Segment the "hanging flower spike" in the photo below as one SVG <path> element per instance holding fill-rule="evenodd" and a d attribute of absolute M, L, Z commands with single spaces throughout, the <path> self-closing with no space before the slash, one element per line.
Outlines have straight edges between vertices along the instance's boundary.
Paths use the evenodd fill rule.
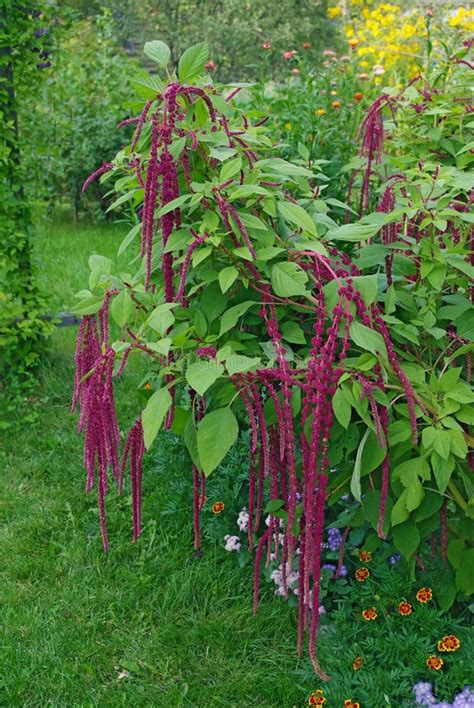
<path fill-rule="evenodd" d="M 387 94 L 383 94 L 367 109 L 366 116 L 361 125 L 356 136 L 356 141 L 361 140 L 360 156 L 366 158 L 367 162 L 363 178 L 360 207 L 360 217 L 367 208 L 369 201 L 370 179 L 372 172 L 372 166 L 374 162 L 379 163 L 383 154 L 384 144 L 383 113 L 383 108 L 388 105 L 393 112 L 393 108 L 390 98 Z"/>
<path fill-rule="evenodd" d="M 104 162 L 102 166 L 93 172 L 85 181 L 82 187 L 81 192 L 85 192 L 92 182 L 100 176 L 108 172 L 115 167 L 111 162 Z"/>

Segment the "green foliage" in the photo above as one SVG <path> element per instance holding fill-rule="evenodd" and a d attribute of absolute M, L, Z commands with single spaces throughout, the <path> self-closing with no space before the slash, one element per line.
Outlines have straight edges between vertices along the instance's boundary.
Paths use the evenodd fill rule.
<path fill-rule="evenodd" d="M 31 179 L 30 197 L 55 205 L 65 198 L 71 204 L 76 218 L 82 208 L 98 218 L 101 214 L 96 201 L 104 194 L 94 185 L 81 197 L 81 189 L 85 180 L 107 156 L 119 149 L 129 131 L 127 127 L 117 131 L 117 124 L 123 116 L 123 104 L 129 95 L 127 77 L 138 72 L 138 65 L 117 42 L 109 12 L 104 12 L 91 19 L 82 20 L 70 14 L 63 18 L 60 30 L 56 32 L 56 43 L 52 57 L 52 67 L 48 69 L 46 78 L 32 99 L 28 83 L 24 82 L 21 88 L 20 118 L 28 139 L 27 164 Z"/>
<path fill-rule="evenodd" d="M 25 148 L 24 135 L 19 131 L 17 90 L 22 83 L 29 85 L 30 91 L 37 85 L 38 71 L 35 66 L 36 58 L 32 50 L 35 43 L 33 33 L 39 24 L 32 13 L 40 7 L 5 1 L 0 12 L 0 181 L 2 197 L 0 203 L 0 372 L 4 393 L 1 397 L 6 408 L 16 409 L 27 388 L 33 384 L 32 369 L 38 362 L 43 338 L 51 329 L 51 325 L 43 319 L 44 302 L 39 294 L 35 280 L 31 249 L 31 216 L 25 188 L 28 173 L 23 160 Z M 3 426 L 8 424 L 2 415 L 6 412 L 2 407 L 0 414 Z"/>
<path fill-rule="evenodd" d="M 427 541 L 438 544 L 437 531 L 443 519 L 443 554 L 446 540 L 462 539 L 466 566 L 452 550 L 452 582 L 445 595 L 453 603 L 458 590 L 462 597 L 471 592 L 465 568 L 472 556 L 472 485 L 468 478 L 467 455 L 472 442 L 468 427 L 473 396 L 469 381 L 472 323 L 466 315 L 472 267 L 468 260 L 471 225 L 467 207 L 474 181 L 466 168 L 473 155 L 463 153 L 462 163 L 437 164 L 437 149 L 425 154 L 422 164 L 403 136 L 407 128 L 402 115 L 413 110 L 405 93 L 394 98 L 401 125 L 399 134 L 392 126 L 394 147 L 385 158 L 387 173 L 397 175 L 382 185 L 381 191 L 389 190 L 394 203 L 388 212 L 374 212 L 351 224 L 337 225 L 338 200 L 323 200 L 315 186 L 325 181 L 319 165 L 304 157 L 292 162 L 274 157 L 266 126 L 246 124 L 241 112 L 212 91 L 210 95 L 230 129 L 245 137 L 260 154 L 250 160 L 240 142 L 230 145 L 226 132 L 214 124 L 205 102 L 198 98 L 190 111 L 187 101 L 178 98 L 183 129 L 194 132 L 200 149 L 189 153 L 191 190 L 180 173 L 180 195 L 162 206 L 158 217 L 179 209 L 180 225 L 164 246 L 179 268 L 190 259 L 189 272 L 184 271 L 190 302 L 163 303 L 164 274 L 160 267 L 162 248 L 157 238 L 151 266 L 154 289 L 144 288 L 145 268 L 133 257 L 125 270 L 94 259 L 89 289 L 79 292 L 78 313 L 95 313 L 113 286 L 112 309 L 120 312 L 121 336 L 113 345 L 119 359 L 129 344 L 127 330 L 137 331 L 140 343 L 152 351 L 165 351 L 167 359 L 151 367 L 155 400 L 168 400 L 167 389 L 175 389 L 178 405 L 188 406 L 182 387 L 190 384 L 198 394 L 206 393 L 206 415 L 201 422 L 193 414 L 181 431 L 193 462 L 208 474 L 220 464 L 236 439 L 239 408 L 233 375 L 239 371 L 273 367 L 277 355 L 259 313 L 259 283 L 251 282 L 245 265 L 251 260 L 277 300 L 278 325 L 285 334 L 285 359 L 307 365 L 313 331 L 303 315 L 316 309 L 306 256 L 313 253 L 328 264 L 335 244 L 352 257 L 357 268 L 353 282 L 366 306 L 378 305 L 379 329 L 355 316 L 349 330 L 350 348 L 334 401 L 337 420 L 328 443 L 329 460 L 338 470 L 327 486 L 330 501 L 349 491 L 363 504 L 345 519 L 348 525 L 359 526 L 368 521 L 377 532 L 381 481 L 379 469 L 387 450 L 380 442 L 380 423 L 374 415 L 374 401 L 388 409 L 391 471 L 384 532 L 413 568 L 415 555 L 427 553 Z M 131 198 L 139 210 L 145 194 L 128 165 L 129 148 L 120 151 L 114 161 L 115 209 Z M 465 85 L 467 68 L 451 60 L 442 71 L 450 76 L 443 105 L 447 114 Z M 206 79 L 195 75 L 206 59 L 203 45 L 196 46 L 180 64 L 181 74 L 195 76 L 194 85 L 207 87 Z M 147 414 L 142 418 L 147 442 L 152 442 L 168 409 L 159 405 L 159 415 Z M 374 391 L 371 405 L 361 382 L 379 367 L 386 386 Z M 339 278 L 330 278 L 323 291 L 331 308 L 338 304 Z M 150 131 L 144 130 L 136 146 L 142 162 L 149 159 Z M 216 193 L 232 206 L 229 234 Z M 202 347 L 215 350 L 216 360 L 205 366 L 200 353 Z M 415 402 L 406 399 L 400 376 L 406 376 L 414 392 Z M 169 148 L 178 157 L 186 144 L 178 136 Z M 458 118 L 446 120 L 456 137 L 460 125 Z M 416 418 L 420 435 L 414 439 L 409 417 Z M 418 120 L 433 121 L 429 105 Z M 382 335 L 383 327 L 389 328 L 393 350 Z M 161 45 L 153 47 L 161 62 L 166 52 Z M 387 240 L 385 231 L 393 226 L 395 237 Z"/>

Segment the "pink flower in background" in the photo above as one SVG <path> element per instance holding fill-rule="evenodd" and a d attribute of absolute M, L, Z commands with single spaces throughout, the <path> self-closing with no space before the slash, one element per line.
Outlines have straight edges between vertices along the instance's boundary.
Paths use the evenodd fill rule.
<path fill-rule="evenodd" d="M 206 61 L 205 67 L 206 71 L 210 72 L 215 70 L 216 69 L 216 65 L 214 61 L 210 60 L 207 63 Z"/>
<path fill-rule="evenodd" d="M 261 46 L 262 49 L 268 51 L 266 50 L 270 50 L 272 46 L 270 42 L 263 42 Z"/>

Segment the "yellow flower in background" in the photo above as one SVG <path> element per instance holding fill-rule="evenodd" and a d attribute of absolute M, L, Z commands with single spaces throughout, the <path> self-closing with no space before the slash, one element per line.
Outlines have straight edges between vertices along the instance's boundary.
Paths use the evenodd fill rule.
<path fill-rule="evenodd" d="M 327 15 L 329 19 L 333 19 L 341 15 L 341 8 L 339 7 L 330 7 L 332 8 L 328 8 Z"/>
<path fill-rule="evenodd" d="M 448 24 L 452 27 L 468 32 L 474 32 L 474 10 L 463 7 L 459 7 L 457 10 L 452 13 L 448 20 Z"/>
<path fill-rule="evenodd" d="M 324 116 L 326 114 L 326 110 L 321 108 L 315 110 L 315 114 L 319 116 Z"/>

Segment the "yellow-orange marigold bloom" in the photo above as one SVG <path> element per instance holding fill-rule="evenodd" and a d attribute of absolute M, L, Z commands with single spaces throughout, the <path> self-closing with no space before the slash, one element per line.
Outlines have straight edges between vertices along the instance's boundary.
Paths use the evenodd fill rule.
<path fill-rule="evenodd" d="M 359 670 L 364 660 L 361 656 L 357 656 L 354 660 L 353 665 L 353 669 L 355 670 Z"/>
<path fill-rule="evenodd" d="M 372 559 L 372 554 L 370 551 L 362 550 L 359 554 L 359 559 L 364 562 L 370 562 Z M 360 100 L 360 99 L 355 97 L 359 96 L 362 98 L 362 93 L 358 93 L 354 95 L 354 98 L 356 98 L 356 100 Z"/>
<path fill-rule="evenodd" d="M 426 661 L 426 665 L 431 669 L 436 671 L 440 670 L 444 663 L 443 659 L 440 658 L 435 656 L 436 655 L 431 655 Z"/>
<path fill-rule="evenodd" d="M 413 610 L 412 605 L 408 602 L 403 601 L 399 603 L 398 607 L 398 611 L 401 615 L 406 616 L 410 615 L 411 614 Z"/>
<path fill-rule="evenodd" d="M 332 108 L 335 109 L 339 109 L 341 106 L 342 105 L 341 102 L 336 100 L 332 102 Z"/>
<path fill-rule="evenodd" d="M 150 390 L 151 389 L 151 385 L 150 383 L 146 383 L 144 386 L 145 391 L 146 390 Z"/>
<path fill-rule="evenodd" d="M 456 651 L 460 648 L 461 644 L 460 640 L 454 635 L 447 635 L 440 640 L 437 645 L 439 651 L 446 652 L 452 652 Z"/>
<path fill-rule="evenodd" d="M 352 702 L 352 700 L 350 699 L 346 699 L 344 702 L 344 708 L 360 708 L 360 704 L 357 702 Z"/>
<path fill-rule="evenodd" d="M 363 93 L 361 92 L 356 92 L 353 97 L 357 102 L 361 101 L 363 97 Z M 371 555 L 370 552 L 363 551 L 360 553 L 364 553 L 370 555 L 370 559 L 371 559 Z M 361 560 L 366 560 L 363 558 L 361 558 Z"/>
<path fill-rule="evenodd" d="M 364 582 L 370 575 L 370 571 L 365 567 L 361 567 L 355 571 L 355 578 L 360 582 Z"/>
<path fill-rule="evenodd" d="M 215 503 L 214 503 L 211 508 L 213 513 L 216 514 L 217 514 L 221 513 L 224 509 L 225 505 L 224 502 L 220 501 Z"/>
<path fill-rule="evenodd" d="M 378 615 L 377 611 L 375 607 L 373 607 L 362 611 L 362 615 L 365 620 L 370 621 L 374 620 L 376 619 Z"/>
<path fill-rule="evenodd" d="M 316 109 L 315 112 L 316 115 L 322 116 L 326 114 L 326 110 L 321 108 L 320 109 Z"/>
<path fill-rule="evenodd" d="M 308 700 L 308 705 L 322 705 L 326 702 L 326 698 L 323 695 L 323 693 L 321 689 L 319 689 L 313 692 Z"/>
<path fill-rule="evenodd" d="M 427 603 L 428 602 L 432 599 L 433 595 L 431 588 L 427 587 L 423 587 L 416 593 L 416 598 L 419 602 L 423 603 Z"/>
<path fill-rule="evenodd" d="M 358 39 L 354 38 L 350 38 L 348 41 L 348 43 L 351 47 L 355 47 L 359 43 Z"/>

